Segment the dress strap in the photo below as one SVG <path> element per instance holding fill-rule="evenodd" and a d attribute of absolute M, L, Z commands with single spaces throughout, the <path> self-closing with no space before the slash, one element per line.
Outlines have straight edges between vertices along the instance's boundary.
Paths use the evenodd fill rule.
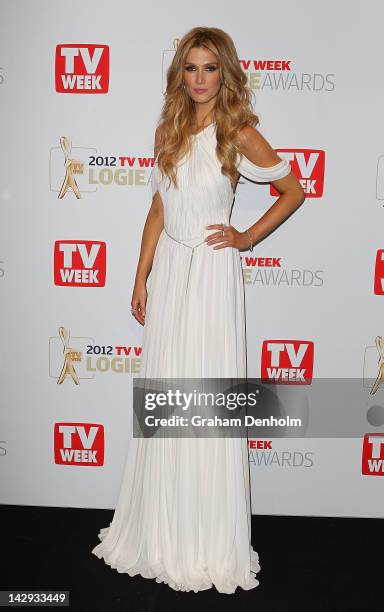
<path fill-rule="evenodd" d="M 290 163 L 285 159 L 280 159 L 280 161 L 272 166 L 268 167 L 261 167 L 253 163 L 253 162 L 243 155 L 241 157 L 238 153 L 237 164 L 237 168 L 240 174 L 249 179 L 260 182 L 268 182 L 282 178 L 288 175 L 291 171 Z"/>

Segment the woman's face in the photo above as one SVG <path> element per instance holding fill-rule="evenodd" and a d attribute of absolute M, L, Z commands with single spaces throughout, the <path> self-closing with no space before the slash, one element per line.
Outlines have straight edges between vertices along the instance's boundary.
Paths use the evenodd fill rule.
<path fill-rule="evenodd" d="M 186 92 L 197 104 L 206 103 L 213 100 L 217 95 L 220 89 L 221 84 L 217 56 L 211 51 L 204 47 L 195 47 L 190 50 L 187 56 L 184 67 L 183 73 Z"/>

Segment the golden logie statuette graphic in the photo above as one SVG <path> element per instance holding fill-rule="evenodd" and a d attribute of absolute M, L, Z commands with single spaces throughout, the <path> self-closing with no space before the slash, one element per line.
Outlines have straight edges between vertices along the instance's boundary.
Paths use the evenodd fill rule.
<path fill-rule="evenodd" d="M 65 157 L 65 177 L 59 193 L 58 198 L 62 199 L 69 188 L 72 189 L 78 199 L 81 199 L 81 194 L 73 174 L 83 174 L 84 168 L 82 161 L 75 160 L 70 158 L 70 155 L 72 147 L 71 140 L 63 135 L 60 139 L 60 145 Z"/>
<path fill-rule="evenodd" d="M 375 340 L 376 345 L 379 355 L 378 366 L 379 370 L 375 381 L 369 394 L 375 394 L 379 387 L 384 381 L 384 340 L 381 336 L 377 336 Z"/>
<path fill-rule="evenodd" d="M 166 55 L 171 54 L 171 62 L 177 49 L 180 41 L 179 37 L 173 40 L 173 49 L 165 49 L 162 54 L 162 67 L 161 71 L 162 77 L 162 91 L 164 96 L 166 92 L 166 88 L 167 82 L 166 84 L 165 68 L 167 63 L 166 60 Z"/>
<path fill-rule="evenodd" d="M 68 346 L 70 336 L 70 332 L 62 326 L 59 329 L 59 335 L 62 341 L 64 346 L 63 350 L 64 358 L 64 363 L 60 375 L 58 379 L 57 384 L 61 384 L 65 380 L 66 376 L 71 376 L 76 385 L 80 385 L 79 379 L 75 370 L 73 363 L 73 361 L 81 361 L 82 357 L 81 351 L 76 350 Z"/>

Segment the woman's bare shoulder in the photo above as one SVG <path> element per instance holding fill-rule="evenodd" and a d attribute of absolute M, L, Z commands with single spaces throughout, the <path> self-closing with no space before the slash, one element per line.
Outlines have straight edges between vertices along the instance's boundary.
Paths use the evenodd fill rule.
<path fill-rule="evenodd" d="M 236 143 L 240 150 L 243 147 L 244 151 L 240 151 L 245 154 L 246 149 L 252 148 L 253 150 L 257 147 L 261 146 L 265 140 L 261 133 L 253 125 L 247 125 L 242 127 L 238 130 L 237 135 Z"/>
<path fill-rule="evenodd" d="M 278 162 L 280 159 L 273 148 L 264 136 L 260 133 L 258 129 L 251 125 L 246 125 L 238 130 L 236 144 L 239 151 L 242 154 L 254 163 L 263 166 L 268 166 Z"/>

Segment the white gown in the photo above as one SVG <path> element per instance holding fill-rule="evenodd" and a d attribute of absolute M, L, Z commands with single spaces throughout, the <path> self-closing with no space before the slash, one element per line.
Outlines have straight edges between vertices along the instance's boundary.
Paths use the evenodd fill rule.
<path fill-rule="evenodd" d="M 130 438 L 123 478 L 112 523 L 99 532 L 100 543 L 91 551 L 119 572 L 156 579 L 177 590 L 198 592 L 215 586 L 220 593 L 234 593 L 238 585 L 247 591 L 259 585 L 256 575 L 260 568 L 258 554 L 251 545 L 250 483 L 247 438 Z M 239 249 L 229 247 L 216 250 L 203 239 L 217 230 L 205 229 L 206 224 L 228 223 L 234 196 L 229 179 L 221 173 L 221 167 L 216 155 L 216 124 L 212 123 L 193 137 L 192 152 L 181 160 L 177 169 L 178 187 L 167 190 L 168 178 L 162 179 L 156 162 L 152 172 L 152 192 L 159 191 L 164 205 L 164 228 L 160 235 L 147 285 L 148 293 L 142 348 L 140 377 L 246 378 L 246 353 L 244 287 Z M 251 179 L 266 182 L 286 176 L 291 170 L 286 159 L 269 168 L 258 167 L 245 157 L 238 156 L 239 173 Z"/>

